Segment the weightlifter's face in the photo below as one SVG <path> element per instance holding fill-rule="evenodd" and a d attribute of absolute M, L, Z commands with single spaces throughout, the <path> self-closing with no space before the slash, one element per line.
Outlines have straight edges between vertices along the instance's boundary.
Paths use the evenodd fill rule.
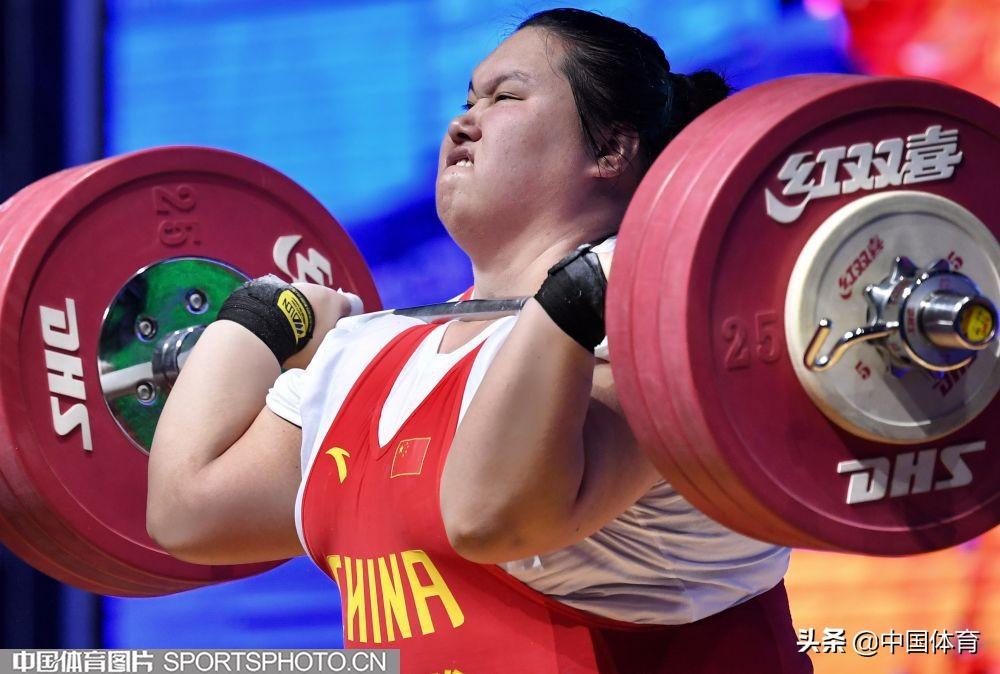
<path fill-rule="evenodd" d="M 467 100 L 469 109 L 452 119 L 440 149 L 436 193 L 437 214 L 457 242 L 471 252 L 466 244 L 483 243 L 500 235 L 518 235 L 523 228 L 568 220 L 581 201 L 578 194 L 589 186 L 588 175 L 596 164 L 586 151 L 574 98 L 569 83 L 557 69 L 564 53 L 560 40 L 546 31 L 528 27 L 513 34 L 475 68 Z M 471 156 L 471 162 L 454 160 L 462 151 Z"/>

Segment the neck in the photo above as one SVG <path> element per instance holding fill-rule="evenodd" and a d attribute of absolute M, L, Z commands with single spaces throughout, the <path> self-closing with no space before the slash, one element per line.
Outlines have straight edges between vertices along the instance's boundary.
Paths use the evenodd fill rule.
<path fill-rule="evenodd" d="M 485 299 L 529 296 L 538 291 L 550 268 L 578 246 L 610 234 L 617 228 L 618 220 L 605 220 L 602 226 L 579 227 L 568 231 L 564 228 L 561 232 L 548 232 L 541 237 L 536 230 L 511 239 L 491 251 L 483 251 L 471 255 L 475 288 L 474 298 Z"/>

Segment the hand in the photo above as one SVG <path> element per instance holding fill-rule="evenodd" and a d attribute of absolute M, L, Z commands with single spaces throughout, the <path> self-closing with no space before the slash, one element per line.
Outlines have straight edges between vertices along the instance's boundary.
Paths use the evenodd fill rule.
<path fill-rule="evenodd" d="M 351 314 L 351 302 L 345 294 L 319 284 L 303 283 L 291 284 L 302 293 L 310 303 L 313 309 L 315 324 L 312 338 L 300 351 L 287 359 L 281 366 L 286 369 L 304 368 L 308 365 L 328 332 L 333 329 L 340 318 Z"/>

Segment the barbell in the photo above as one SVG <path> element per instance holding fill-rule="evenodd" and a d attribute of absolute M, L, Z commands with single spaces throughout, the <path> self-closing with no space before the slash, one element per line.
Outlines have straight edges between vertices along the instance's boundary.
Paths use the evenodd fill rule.
<path fill-rule="evenodd" d="M 882 555 L 909 554 L 959 544 L 1000 522 L 1000 462 L 995 457 L 1000 425 L 1000 350 L 994 301 L 1000 297 L 1000 247 L 991 180 L 1000 173 L 1000 108 L 965 91 L 928 81 L 817 74 L 776 80 L 737 93 L 700 116 L 664 149 L 641 183 L 622 222 L 605 306 L 611 361 L 622 407 L 636 436 L 664 477 L 698 509 L 737 532 L 784 545 Z M 59 580 L 90 591 L 121 596 L 155 596 L 258 573 L 279 563 L 209 567 L 175 560 L 145 533 L 147 459 L 156 422 L 187 353 L 228 294 L 247 278 L 268 274 L 352 290 L 370 310 L 381 307 L 370 273 L 349 236 L 315 198 L 277 171 L 246 157 L 216 149 L 165 146 L 69 168 L 26 187 L 0 206 L 0 507 L 0 541 L 23 559 Z M 461 302 L 402 311 L 430 321 L 449 316 L 480 319 L 518 311 L 520 298 L 483 304 Z"/>

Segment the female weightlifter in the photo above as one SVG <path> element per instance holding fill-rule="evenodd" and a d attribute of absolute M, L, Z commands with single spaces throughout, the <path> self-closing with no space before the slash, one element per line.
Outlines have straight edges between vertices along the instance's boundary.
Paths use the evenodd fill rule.
<path fill-rule="evenodd" d="M 248 563 L 307 554 L 340 588 L 346 646 L 399 648 L 405 672 L 793 673 L 812 671 L 807 656 L 798 653 L 783 584 L 789 550 L 743 537 L 706 518 L 665 483 L 640 450 L 618 406 L 604 335 L 603 302 L 614 232 L 641 177 L 668 141 L 699 113 L 729 94 L 727 84 L 715 73 L 673 74 L 661 49 L 649 35 L 617 21 L 573 8 L 533 14 L 474 69 L 465 108 L 450 124 L 441 145 L 435 195 L 439 218 L 473 263 L 475 299 L 532 296 L 517 318 L 432 324 L 394 315 L 358 316 L 357 299 L 322 287 L 257 280 L 233 294 L 194 349 L 163 410 L 149 464 L 148 530 L 155 540 L 179 559 L 208 564 Z M 312 338 L 293 330 L 279 307 L 308 316 Z"/>

